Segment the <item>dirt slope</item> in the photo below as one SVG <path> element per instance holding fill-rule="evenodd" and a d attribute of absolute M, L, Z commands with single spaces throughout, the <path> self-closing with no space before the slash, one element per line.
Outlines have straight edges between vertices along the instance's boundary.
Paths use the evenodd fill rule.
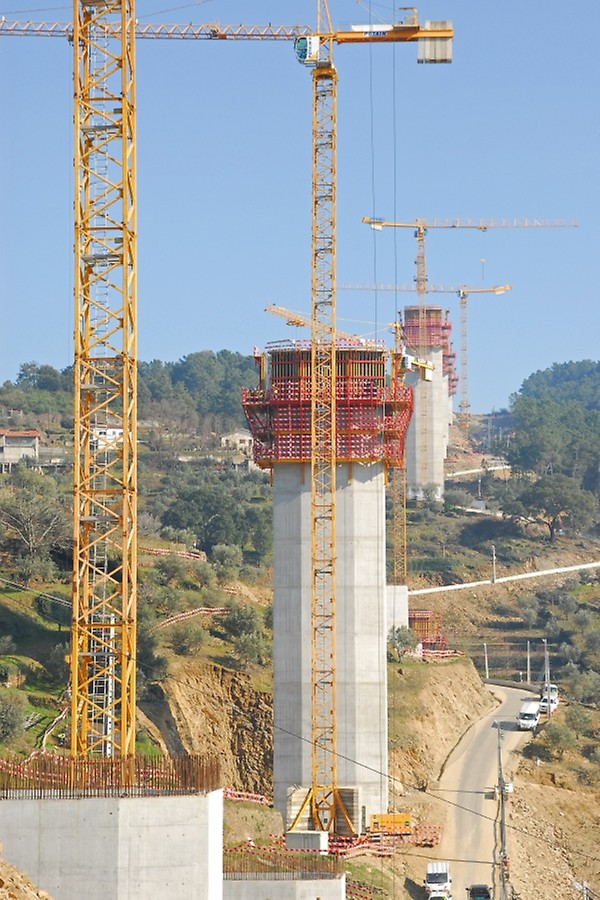
<path fill-rule="evenodd" d="M 406 789 L 423 788 L 432 780 L 437 780 L 444 761 L 460 737 L 469 726 L 495 705 L 494 697 L 479 677 L 471 661 L 466 656 L 432 662 L 407 662 L 390 673 L 389 691 L 390 723 L 390 773 L 403 784 Z"/>
<path fill-rule="evenodd" d="M 28 878 L 3 859 L 0 857 L 0 900 L 51 900 L 49 894 L 36 888 Z"/>
<path fill-rule="evenodd" d="M 171 676 L 165 683 L 165 703 L 144 704 L 144 713 L 162 732 L 162 743 L 171 752 L 189 752 L 219 756 L 224 785 L 240 790 L 268 795 L 272 795 L 272 743 L 273 721 L 271 696 L 252 689 L 249 677 L 214 665 L 178 659 L 173 662 L 170 672 Z"/>
<path fill-rule="evenodd" d="M 515 791 L 509 804 L 508 837 L 510 852 L 511 880 L 519 900 L 563 900 L 580 896 L 575 887 L 575 882 L 587 881 L 591 890 L 600 891 L 600 795 L 596 792 L 571 791 L 546 785 L 532 784 L 517 775 L 515 782 Z"/>

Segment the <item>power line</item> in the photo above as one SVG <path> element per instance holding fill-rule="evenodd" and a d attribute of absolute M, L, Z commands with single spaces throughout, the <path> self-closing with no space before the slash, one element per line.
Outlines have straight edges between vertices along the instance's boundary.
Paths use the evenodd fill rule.
<path fill-rule="evenodd" d="M 424 790 L 415 785 L 409 785 L 409 788 L 417 793 L 434 798 L 452 808 L 474 815 L 480 820 L 492 823 L 496 822 L 496 817 L 474 810 L 429 789 Z M 335 756 L 339 759 L 353 764 L 358 767 L 387 779 L 392 786 L 399 780 L 376 768 L 363 763 L 356 759 L 336 751 Z M 506 830 L 540 842 L 549 847 L 548 839 L 531 833 L 519 826 L 506 822 L 505 826 Z M 273 723 L 273 729 L 286 734 L 298 740 L 312 745 L 312 739 L 296 733 Z M 568 852 L 588 862 L 600 862 L 600 856 L 592 856 L 573 847 Z M 156 667 L 141 661 L 136 657 L 132 660 L 148 674 L 152 674 Z M 4 578 L 0 576 L 0 581 L 23 592 L 30 592 L 29 588 Z M 183 687 L 189 686 L 187 682 L 172 674 L 167 673 L 164 677 Z M 70 605 L 69 601 L 42 592 L 42 595 L 62 604 Z M 550 849 L 560 850 L 564 849 L 558 844 L 553 844 Z M 588 890 L 588 900 L 596 900 L 594 894 Z M 18 603 L 17 598 L 10 598 L 13 602 Z"/>

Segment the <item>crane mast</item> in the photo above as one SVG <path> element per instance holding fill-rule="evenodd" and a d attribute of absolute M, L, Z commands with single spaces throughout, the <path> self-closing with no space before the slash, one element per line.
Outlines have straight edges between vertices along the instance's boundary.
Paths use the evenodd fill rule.
<path fill-rule="evenodd" d="M 412 229 L 417 242 L 416 265 L 416 287 L 418 298 L 419 344 L 417 349 L 420 357 L 426 354 L 427 313 L 426 298 L 428 293 L 426 267 L 426 236 L 429 229 L 468 229 L 486 232 L 490 229 L 564 227 L 576 224 L 562 221 L 550 221 L 534 219 L 486 220 L 435 219 L 428 221 L 419 218 L 412 222 L 395 222 L 379 218 L 363 217 L 362 221 L 378 231 L 386 227 Z M 462 382 L 460 406 L 459 410 L 461 423 L 468 432 L 470 421 L 470 410 L 467 392 L 467 334 L 466 311 L 467 295 L 463 296 L 458 289 L 461 306 L 461 368 L 464 364 L 464 373 L 461 369 Z M 428 418 L 427 405 L 422 390 L 417 396 L 416 406 L 418 410 L 419 445 L 418 460 L 419 480 L 422 485 L 426 485 L 429 466 Z"/>
<path fill-rule="evenodd" d="M 336 821 L 340 812 L 352 832 L 353 826 L 338 791 L 337 772 L 336 726 L 335 608 L 336 602 L 336 401 L 335 280 L 336 244 L 336 199 L 337 73 L 334 66 L 331 40 L 324 40 L 322 56 L 313 69 L 313 102 L 312 119 L 313 147 L 312 171 L 311 382 L 311 618 L 312 638 L 311 675 L 312 693 L 312 784 L 308 796 L 313 827 L 323 831 L 337 830 Z M 329 16 L 326 4 L 318 4 L 317 33 L 321 33 L 322 14 Z"/>
<path fill-rule="evenodd" d="M 71 663 L 71 754 L 132 757 L 135 746 L 136 577 L 137 488 L 136 461 L 137 398 L 136 317 L 135 79 L 134 53 L 135 39 L 134 0 L 81 4 L 75 0 L 73 29 L 75 154 L 75 223 L 74 502 L 73 603 Z"/>
<path fill-rule="evenodd" d="M 296 52 L 299 60 L 313 69 L 313 126 L 311 332 L 311 615 L 312 641 L 311 671 L 312 683 L 312 785 L 291 827 L 296 828 L 309 805 L 313 828 L 334 832 L 345 825 L 351 832 L 355 830 L 341 797 L 337 780 L 336 717 L 336 501 L 336 305 L 335 282 L 336 238 L 336 195 L 337 73 L 333 64 L 333 43 L 414 40 L 424 37 L 415 17 L 392 34 L 392 26 L 384 26 L 377 30 L 366 26 L 361 30 L 333 33 L 326 0 L 317 0 L 317 34 L 296 39 Z M 439 39 L 451 40 L 452 30 L 436 22 Z M 438 61 L 450 62 L 446 44 Z M 431 55 L 424 50 L 423 60 Z"/>

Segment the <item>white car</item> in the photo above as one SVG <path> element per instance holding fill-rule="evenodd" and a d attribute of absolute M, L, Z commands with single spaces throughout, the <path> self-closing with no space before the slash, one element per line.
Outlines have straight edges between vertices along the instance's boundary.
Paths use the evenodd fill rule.
<path fill-rule="evenodd" d="M 548 709 L 548 698 L 549 697 L 545 696 L 540 699 L 539 706 L 539 713 L 547 713 Z M 557 696 L 550 696 L 550 713 L 552 713 L 556 710 L 559 701 Z"/>

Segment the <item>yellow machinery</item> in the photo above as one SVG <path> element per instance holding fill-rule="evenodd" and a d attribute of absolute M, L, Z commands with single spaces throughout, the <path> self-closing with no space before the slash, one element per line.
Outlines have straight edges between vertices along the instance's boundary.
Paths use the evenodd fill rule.
<path fill-rule="evenodd" d="M 460 393 L 458 421 L 468 434 L 470 426 L 470 407 L 468 387 L 468 298 L 470 294 L 490 293 L 500 295 L 512 290 L 512 285 L 506 284 L 487 288 L 477 288 L 465 286 L 457 287 L 434 286 L 426 285 L 426 293 L 456 294 L 459 298 L 460 310 L 460 332 L 461 336 L 460 357 Z M 418 288 L 402 284 L 394 285 L 381 284 L 373 285 L 342 285 L 343 289 L 354 289 L 374 291 L 378 290 L 400 292 L 415 292 Z"/>
<path fill-rule="evenodd" d="M 408 835 L 412 834 L 413 828 L 412 815 L 409 813 L 382 813 L 380 814 L 372 814 L 370 817 L 369 832 L 372 834 L 381 834 Z"/>
<path fill-rule="evenodd" d="M 418 295 L 419 315 L 419 344 L 417 351 L 419 356 L 426 356 L 427 306 L 426 296 L 428 292 L 426 268 L 425 240 L 428 229 L 468 229 L 482 231 L 500 228 L 565 227 L 568 223 L 559 221 L 525 220 L 471 220 L 463 221 L 459 219 L 434 220 L 428 221 L 417 219 L 412 222 L 393 222 L 377 218 L 363 217 L 363 223 L 368 224 L 375 230 L 381 230 L 385 227 L 403 228 L 412 229 L 417 242 L 416 271 L 416 290 Z M 426 484 L 428 467 L 428 431 L 427 406 L 422 397 L 418 403 L 418 418 L 415 422 L 420 434 L 419 477 L 422 484 Z M 468 428 L 468 400 L 466 400 L 465 420 Z M 460 297 L 460 289 L 456 289 Z M 465 384 L 463 390 L 467 389 Z"/>
<path fill-rule="evenodd" d="M 71 665 L 72 696 L 71 753 L 133 756 L 135 748 L 136 666 L 136 612 L 137 476 L 136 455 L 137 403 L 136 304 L 135 74 L 134 62 L 135 24 L 133 0 L 80 5 L 75 1 L 73 28 L 76 148 L 75 153 L 75 349 L 73 613 Z"/>
<path fill-rule="evenodd" d="M 312 784 L 292 826 L 296 828 L 308 806 L 313 829 L 326 831 L 355 830 L 339 793 L 337 780 L 335 631 L 336 579 L 335 569 L 336 411 L 335 385 L 336 363 L 335 321 L 336 191 L 337 73 L 333 63 L 333 44 L 348 42 L 364 43 L 404 41 L 424 41 L 422 61 L 449 62 L 452 30 L 447 23 L 434 23 L 430 29 L 420 29 L 415 13 L 405 24 L 394 26 L 357 26 L 349 32 L 333 32 L 326 0 L 317 0 L 317 33 L 296 40 L 296 51 L 299 61 L 313 69 L 313 128 L 311 338 L 311 417 L 312 423 L 311 446 L 312 594 L 311 609 L 312 637 Z"/>

